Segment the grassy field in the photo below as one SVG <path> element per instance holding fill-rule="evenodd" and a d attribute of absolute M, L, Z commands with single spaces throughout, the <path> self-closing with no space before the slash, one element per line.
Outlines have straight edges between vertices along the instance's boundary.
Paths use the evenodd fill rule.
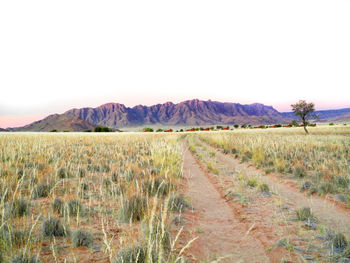
<path fill-rule="evenodd" d="M 276 173 L 292 179 L 300 185 L 300 190 L 312 195 L 324 196 L 330 194 L 336 194 L 344 202 L 350 202 L 350 127 L 344 126 L 324 127 L 310 127 L 310 135 L 305 135 L 302 128 L 284 128 L 257 130 L 239 129 L 233 131 L 192 133 L 192 138 L 187 133 L 159 134 L 131 133 L 114 134 L 58 133 L 0 133 L 0 262 L 150 262 L 184 262 L 183 252 L 190 247 L 188 243 L 178 243 L 182 230 L 174 232 L 173 224 L 186 207 L 191 207 L 182 195 L 184 182 L 182 169 L 184 136 L 191 138 L 189 147 L 192 152 L 196 154 L 196 138 L 230 155 L 264 170 L 265 174 Z M 221 172 L 215 165 L 215 151 L 209 150 L 205 160 L 205 167 L 216 175 Z M 202 160 L 201 156 L 197 153 L 197 159 Z"/>
<path fill-rule="evenodd" d="M 302 128 L 287 128 L 260 130 L 238 130 L 234 132 L 202 134 L 199 135 L 200 139 L 220 149 L 225 153 L 229 153 L 240 158 L 244 162 L 252 162 L 256 167 L 264 169 L 266 173 L 271 173 L 276 172 L 294 179 L 300 183 L 302 191 L 307 191 L 311 194 L 325 195 L 329 193 L 338 193 L 343 195 L 346 200 L 350 201 L 350 191 L 349 187 L 350 179 L 350 127 L 344 126 L 329 127 L 328 126 L 309 128 L 311 135 L 306 135 Z"/>
<path fill-rule="evenodd" d="M 176 245 L 176 239 L 171 238 L 169 224 L 174 212 L 182 210 L 183 201 L 177 190 L 182 174 L 182 164 L 181 145 L 176 136 L 127 134 L 69 134 L 7 133 L 0 136 L 0 262 L 101 262 L 182 262 L 181 252 Z"/>

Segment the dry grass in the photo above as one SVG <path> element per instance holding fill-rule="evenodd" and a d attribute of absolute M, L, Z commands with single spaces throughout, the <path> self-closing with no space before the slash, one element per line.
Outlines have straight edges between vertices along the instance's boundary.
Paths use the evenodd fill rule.
<path fill-rule="evenodd" d="M 113 134 L 67 134 L 7 133 L 0 136 L 0 234 L 9 224 L 12 229 L 22 230 L 25 238 L 15 244 L 9 244 L 5 241 L 0 243 L 0 255 L 7 263 L 22 253 L 40 258 L 41 262 L 76 262 L 87 257 L 92 260 L 119 262 L 121 256 L 125 254 L 129 247 L 141 247 L 144 260 L 156 259 L 160 262 L 170 262 L 182 260 L 167 230 L 172 216 L 167 204 L 168 196 L 175 194 L 182 175 L 182 157 L 181 144 L 177 135 Z M 146 225 L 150 230 L 145 233 L 141 231 L 141 225 Z M 77 247 L 81 246 L 89 247 L 82 252 Z M 164 242 L 166 236 L 168 241 Z"/>
<path fill-rule="evenodd" d="M 212 133 L 199 135 L 201 139 L 214 146 L 223 150 L 223 152 L 233 154 L 245 161 L 250 162 L 259 167 L 264 168 L 267 173 L 277 172 L 299 180 L 301 185 L 305 181 L 311 181 L 313 185 L 312 191 L 320 195 L 324 195 L 330 193 L 339 193 L 344 194 L 350 201 L 350 191 L 349 187 L 350 179 L 350 171 L 349 167 L 350 153 L 350 128 L 346 126 L 340 126 L 330 127 L 325 126 L 321 127 L 310 127 L 310 135 L 303 134 L 302 128 L 288 128 L 261 130 L 240 130 L 232 132 Z"/>

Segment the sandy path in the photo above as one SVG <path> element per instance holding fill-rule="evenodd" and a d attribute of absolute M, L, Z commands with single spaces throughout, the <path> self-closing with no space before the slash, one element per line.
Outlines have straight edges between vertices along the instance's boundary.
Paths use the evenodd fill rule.
<path fill-rule="evenodd" d="M 310 207 L 314 215 L 316 215 L 321 224 L 328 226 L 332 230 L 341 232 L 349 237 L 350 237 L 350 211 L 341 207 L 330 200 L 316 196 L 308 196 L 304 193 L 300 193 L 295 183 L 288 179 L 281 178 L 274 176 L 265 176 L 260 170 L 241 162 L 230 154 L 226 155 L 222 153 L 222 152 L 202 141 L 197 140 L 211 150 L 216 152 L 216 158 L 220 165 L 224 166 L 227 169 L 234 172 L 234 174 L 245 174 L 249 176 L 256 176 L 263 182 L 269 185 L 271 189 L 281 197 L 287 203 L 296 207 Z"/>
<path fill-rule="evenodd" d="M 188 210 L 185 214 L 185 219 L 187 223 L 187 231 L 192 233 L 192 237 L 198 235 L 198 239 L 192 245 L 189 253 L 194 262 L 210 262 L 221 257 L 226 258 L 216 262 L 269 262 L 269 259 L 262 244 L 249 234 L 249 226 L 236 219 L 230 207 L 221 196 L 200 168 L 186 146 L 184 152 L 184 173 L 188 183 L 188 189 L 186 194 L 190 199 L 194 209 L 193 211 Z"/>

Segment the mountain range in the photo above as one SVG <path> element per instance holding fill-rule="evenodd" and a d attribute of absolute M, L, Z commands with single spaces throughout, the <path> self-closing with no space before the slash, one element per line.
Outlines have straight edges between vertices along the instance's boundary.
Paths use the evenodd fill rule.
<path fill-rule="evenodd" d="M 91 130 L 97 126 L 106 126 L 113 129 L 129 127 L 152 126 L 196 126 L 215 125 L 250 124 L 254 125 L 261 124 L 267 124 L 286 123 L 295 118 L 294 114 L 290 112 L 281 113 L 272 107 L 257 103 L 245 105 L 237 103 L 222 102 L 193 99 L 185 101 L 175 104 L 171 102 L 149 106 L 139 105 L 132 107 L 126 107 L 125 105 L 117 103 L 107 103 L 95 108 L 89 107 L 69 110 L 62 114 L 54 114 L 25 126 L 17 128 L 9 128 L 8 131 L 46 131 L 55 130 L 62 131 L 66 130 L 73 131 Z M 350 115 L 350 108 L 348 109 L 321 111 L 316 112 L 323 120 L 327 120 L 339 118 Z"/>

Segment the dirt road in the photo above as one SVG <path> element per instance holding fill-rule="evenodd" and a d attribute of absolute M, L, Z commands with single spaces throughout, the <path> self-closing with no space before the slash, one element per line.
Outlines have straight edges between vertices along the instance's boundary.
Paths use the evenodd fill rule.
<path fill-rule="evenodd" d="M 350 213 L 349 209 L 345 209 L 336 204 L 333 200 L 331 200 L 317 196 L 308 196 L 305 194 L 300 192 L 298 186 L 289 179 L 281 178 L 274 176 L 266 176 L 259 170 L 251 166 L 249 166 L 245 163 L 241 163 L 240 160 L 236 159 L 231 155 L 225 155 L 220 151 L 206 144 L 205 146 L 216 152 L 216 157 L 219 163 L 228 170 L 233 171 L 237 174 L 245 174 L 249 176 L 257 177 L 263 182 L 269 185 L 271 189 L 283 199 L 287 203 L 296 207 L 310 207 L 313 213 L 321 223 L 335 231 L 340 232 L 350 237 Z"/>
<path fill-rule="evenodd" d="M 249 233 L 249 227 L 235 217 L 230 207 L 220 195 L 201 169 L 192 155 L 186 147 L 184 151 L 184 172 L 185 176 L 188 181 L 188 191 L 186 194 L 190 199 L 194 209 L 193 211 L 188 211 L 185 217 L 190 222 L 187 226 L 188 231 L 193 230 L 193 236 L 198 236 L 198 238 L 193 244 L 190 251 L 190 257 L 196 262 L 211 262 L 216 260 L 222 262 L 269 262 L 269 259 L 265 252 L 264 248 L 260 242 L 252 237 Z"/>

